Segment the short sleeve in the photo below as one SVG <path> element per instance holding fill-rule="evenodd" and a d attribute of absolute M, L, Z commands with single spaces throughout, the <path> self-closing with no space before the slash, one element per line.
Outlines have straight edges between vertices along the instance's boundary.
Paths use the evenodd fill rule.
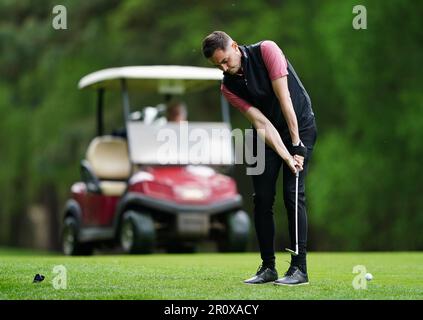
<path fill-rule="evenodd" d="M 272 41 L 267 40 L 262 42 L 260 47 L 264 63 L 268 71 L 270 80 L 272 81 L 281 77 L 288 75 L 289 73 L 286 59 L 282 51 L 276 43 Z"/>
<path fill-rule="evenodd" d="M 244 112 L 248 110 L 248 108 L 252 106 L 252 105 L 244 100 L 233 93 L 223 84 L 221 86 L 221 91 L 230 104 L 242 112 Z"/>

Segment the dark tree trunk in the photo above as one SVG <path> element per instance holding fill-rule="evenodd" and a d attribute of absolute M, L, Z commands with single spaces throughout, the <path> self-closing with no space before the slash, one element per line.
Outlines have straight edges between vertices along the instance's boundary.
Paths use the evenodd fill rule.
<path fill-rule="evenodd" d="M 42 194 L 42 202 L 46 208 L 47 218 L 48 223 L 49 239 L 49 250 L 60 250 L 60 210 L 58 200 L 58 194 L 56 188 L 54 184 L 49 182 L 43 187 Z"/>

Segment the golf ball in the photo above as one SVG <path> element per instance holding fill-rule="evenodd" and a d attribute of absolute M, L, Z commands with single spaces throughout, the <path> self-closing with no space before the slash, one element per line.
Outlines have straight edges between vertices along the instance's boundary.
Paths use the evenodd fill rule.
<path fill-rule="evenodd" d="M 367 273 L 365 276 L 365 278 L 368 282 L 369 281 L 373 279 L 373 277 L 371 273 Z"/>

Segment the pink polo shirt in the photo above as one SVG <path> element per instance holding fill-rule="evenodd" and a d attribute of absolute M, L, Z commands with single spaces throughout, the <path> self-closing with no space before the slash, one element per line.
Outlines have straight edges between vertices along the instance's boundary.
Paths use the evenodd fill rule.
<path fill-rule="evenodd" d="M 288 71 L 287 62 L 285 57 L 282 51 L 275 42 L 267 40 L 262 42 L 260 47 L 262 55 L 263 60 L 269 74 L 270 81 L 272 81 L 281 77 L 288 75 Z M 222 83 L 221 90 L 224 95 L 230 104 L 239 110 L 245 112 L 252 105 L 230 91 Z"/>

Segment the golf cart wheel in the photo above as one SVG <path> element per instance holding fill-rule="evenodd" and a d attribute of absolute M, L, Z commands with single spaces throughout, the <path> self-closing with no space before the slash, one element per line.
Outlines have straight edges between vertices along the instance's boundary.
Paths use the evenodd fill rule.
<path fill-rule="evenodd" d="M 150 215 L 143 213 L 135 211 L 128 211 L 124 213 L 121 225 L 120 234 L 120 242 L 122 249 L 123 247 L 124 252 L 133 254 L 142 253 L 152 253 L 155 241 L 155 231 L 154 224 L 153 220 Z"/>
<path fill-rule="evenodd" d="M 247 213 L 244 211 L 239 210 L 239 211 L 229 213 L 226 217 L 225 223 L 225 229 L 222 233 L 217 242 L 218 251 L 223 252 L 243 252 L 246 250 L 248 242 L 250 229 L 250 219 Z"/>
<path fill-rule="evenodd" d="M 78 242 L 77 237 L 78 231 L 78 226 L 77 222 L 75 218 L 71 216 L 65 218 L 62 233 L 62 250 L 65 255 L 73 256 L 80 255 L 91 255 L 93 252 L 93 248 L 92 244 L 88 243 L 82 243 Z"/>

